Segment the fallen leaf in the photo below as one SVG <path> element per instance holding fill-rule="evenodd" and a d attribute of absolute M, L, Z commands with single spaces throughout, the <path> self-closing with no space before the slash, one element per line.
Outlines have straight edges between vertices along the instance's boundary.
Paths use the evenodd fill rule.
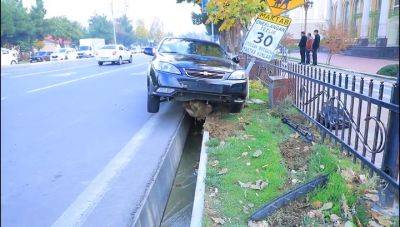
<path fill-rule="evenodd" d="M 247 162 L 246 165 L 249 166 L 252 164 L 249 162 Z"/>
<path fill-rule="evenodd" d="M 323 213 L 319 210 L 312 210 L 308 212 L 307 215 L 308 217 L 313 218 L 322 219 L 324 217 Z"/>
<path fill-rule="evenodd" d="M 252 157 L 256 158 L 262 155 L 262 151 L 260 150 L 256 150 L 252 155 Z"/>
<path fill-rule="evenodd" d="M 330 217 L 331 222 L 332 220 L 333 226 L 340 226 L 340 219 L 341 221 L 340 217 L 335 214 L 331 214 Z"/>
<path fill-rule="evenodd" d="M 345 198 L 344 194 L 342 194 L 341 203 L 342 201 L 342 210 L 345 218 L 351 220 L 352 220 L 352 215 L 349 209 L 349 207 L 347 203 L 346 196 Z"/>
<path fill-rule="evenodd" d="M 242 211 L 246 214 L 249 214 L 250 212 L 248 207 L 247 206 L 243 206 L 243 207 Z"/>
<path fill-rule="evenodd" d="M 291 170 L 292 175 L 293 174 L 296 174 L 296 171 L 295 170 Z"/>
<path fill-rule="evenodd" d="M 248 152 L 244 152 L 240 155 L 243 157 L 246 157 L 248 154 Z"/>
<path fill-rule="evenodd" d="M 324 165 L 320 165 L 320 168 L 323 169 L 326 167 Z"/>
<path fill-rule="evenodd" d="M 300 135 L 297 133 L 295 133 L 294 138 L 298 138 Z"/>
<path fill-rule="evenodd" d="M 209 196 L 211 197 L 215 197 L 216 196 L 218 192 L 218 188 L 211 188 Z"/>
<path fill-rule="evenodd" d="M 368 226 L 371 227 L 381 227 L 381 225 L 380 225 L 374 221 L 372 220 L 371 219 L 368 223 Z"/>
<path fill-rule="evenodd" d="M 322 202 L 317 200 L 317 201 L 312 202 L 312 204 L 311 204 L 313 208 L 314 208 L 318 209 L 322 207 Z"/>
<path fill-rule="evenodd" d="M 266 164 L 261 167 L 264 168 L 268 167 L 269 164 Z"/>
<path fill-rule="evenodd" d="M 362 223 L 361 222 L 357 216 L 355 216 L 355 218 L 357 222 L 357 227 L 363 227 Z"/>
<path fill-rule="evenodd" d="M 210 162 L 210 165 L 213 167 L 217 166 L 219 163 L 219 161 L 218 160 L 214 160 Z"/>
<path fill-rule="evenodd" d="M 331 202 L 327 202 L 329 203 L 326 203 L 319 209 L 323 211 L 324 210 L 328 210 L 332 208 L 333 207 L 333 203 Z"/>
<path fill-rule="evenodd" d="M 352 222 L 348 220 L 348 221 L 345 222 L 344 227 L 356 227 L 356 225 Z"/>
<path fill-rule="evenodd" d="M 251 184 L 251 182 L 244 183 L 240 181 L 238 181 L 238 182 L 240 186 L 240 187 L 245 188 L 249 188 Z"/>
<path fill-rule="evenodd" d="M 228 171 L 228 169 L 226 168 L 222 168 L 218 173 L 219 175 L 226 174 Z"/>
<path fill-rule="evenodd" d="M 370 200 L 374 202 L 378 202 L 379 200 L 379 199 L 378 195 L 374 194 L 367 193 L 366 195 L 365 193 L 365 197 Z"/>
<path fill-rule="evenodd" d="M 215 222 L 213 223 L 220 224 L 221 225 L 225 223 L 224 219 L 217 217 L 211 217 L 211 219 Z"/>
<path fill-rule="evenodd" d="M 254 206 L 254 204 L 253 203 L 250 203 L 249 202 L 248 207 L 253 208 Z"/>
<path fill-rule="evenodd" d="M 255 183 L 250 185 L 250 187 L 251 189 L 260 190 L 264 189 L 268 184 L 268 183 L 262 180 L 257 180 Z"/>
<path fill-rule="evenodd" d="M 259 169 L 257 168 L 255 171 L 258 173 L 260 173 Z"/>
<path fill-rule="evenodd" d="M 392 224 L 392 223 L 389 218 L 384 216 L 380 216 L 377 220 L 379 224 L 380 224 L 386 227 L 387 226 L 391 226 Z"/>
<path fill-rule="evenodd" d="M 354 182 L 355 178 L 355 174 L 353 170 L 349 169 L 345 169 L 341 171 L 341 175 L 343 176 L 346 181 L 346 182 L 350 183 Z"/>
<path fill-rule="evenodd" d="M 299 182 L 299 180 L 294 178 L 294 179 L 291 180 L 292 184 L 295 184 Z"/>
<path fill-rule="evenodd" d="M 253 221 L 249 220 L 248 223 L 248 227 L 269 227 L 268 223 L 264 220 L 262 221 Z"/>
<path fill-rule="evenodd" d="M 303 147 L 304 151 L 308 151 L 310 148 L 307 146 L 305 146 Z"/>

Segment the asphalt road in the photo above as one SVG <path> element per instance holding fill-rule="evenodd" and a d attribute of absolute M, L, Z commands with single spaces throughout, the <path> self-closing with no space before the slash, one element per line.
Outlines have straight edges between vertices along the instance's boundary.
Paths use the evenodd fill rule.
<path fill-rule="evenodd" d="M 1 226 L 70 226 L 74 225 L 97 226 L 125 226 L 125 223 L 107 222 L 127 215 L 120 211 L 132 208 L 142 195 L 134 192 L 144 190 L 162 154 L 182 115 L 182 108 L 177 104 L 163 103 L 159 114 L 148 114 L 146 110 L 146 71 L 150 58 L 143 55 L 136 55 L 132 64 L 98 66 L 94 59 L 20 65 L 1 68 Z M 98 215 L 107 215 L 99 219 L 94 217 L 94 212 Z M 117 188 L 110 187 L 117 184 Z"/>

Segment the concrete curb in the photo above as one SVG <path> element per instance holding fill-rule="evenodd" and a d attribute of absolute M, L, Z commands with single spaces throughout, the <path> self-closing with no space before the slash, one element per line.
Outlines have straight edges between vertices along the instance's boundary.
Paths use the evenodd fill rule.
<path fill-rule="evenodd" d="M 166 151 L 160 162 L 151 182 L 148 186 L 148 190 L 143 198 L 140 206 L 135 213 L 133 219 L 132 226 L 138 227 L 159 226 L 162 220 L 164 210 L 165 210 L 178 166 L 181 158 L 181 156 L 190 126 L 190 122 L 189 117 L 184 113 L 183 116 L 174 134 L 171 139 Z"/>
<path fill-rule="evenodd" d="M 209 133 L 208 131 L 204 131 L 203 135 L 201 151 L 198 171 L 197 178 L 196 187 L 193 205 L 190 227 L 200 227 L 202 226 L 202 222 L 204 207 L 205 184 L 206 171 L 207 167 L 207 145 L 206 145 L 209 139 Z"/>

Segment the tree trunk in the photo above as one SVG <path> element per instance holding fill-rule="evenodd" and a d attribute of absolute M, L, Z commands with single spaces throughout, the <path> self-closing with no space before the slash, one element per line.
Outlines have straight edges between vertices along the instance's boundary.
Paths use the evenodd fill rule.
<path fill-rule="evenodd" d="M 243 27 L 238 21 L 236 24 L 229 29 L 224 31 L 220 32 L 220 42 L 221 44 L 227 51 L 228 52 L 233 54 L 236 55 L 240 52 L 242 43 L 242 39 L 243 37 L 241 33 L 243 31 Z"/>

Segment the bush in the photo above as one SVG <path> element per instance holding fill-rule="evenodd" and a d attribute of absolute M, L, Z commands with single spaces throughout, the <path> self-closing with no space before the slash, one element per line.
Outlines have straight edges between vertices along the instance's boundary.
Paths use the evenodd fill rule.
<path fill-rule="evenodd" d="M 399 64 L 394 64 L 390 65 L 387 65 L 381 68 L 377 73 L 377 74 L 381 75 L 392 76 L 397 77 L 399 73 Z"/>

